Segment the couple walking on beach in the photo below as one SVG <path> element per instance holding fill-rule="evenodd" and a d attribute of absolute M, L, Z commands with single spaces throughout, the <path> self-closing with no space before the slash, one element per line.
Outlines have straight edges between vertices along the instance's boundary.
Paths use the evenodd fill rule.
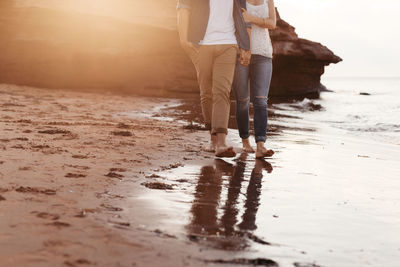
<path fill-rule="evenodd" d="M 268 30 L 276 27 L 276 14 L 273 0 L 178 0 L 178 28 L 181 45 L 192 61 L 196 69 L 200 92 L 202 110 L 205 124 L 210 133 L 210 146 L 205 149 L 214 153 L 218 157 L 232 157 L 236 156 L 234 149 L 226 144 L 226 140 L 230 108 L 230 92 L 233 88 L 236 98 L 236 118 L 244 152 L 255 153 L 257 158 L 272 156 L 274 152 L 265 147 L 267 124 L 267 105 L 270 82 L 272 74 L 272 46 Z M 254 129 L 257 146 L 255 151 L 250 144 L 249 116 L 250 96 L 251 94 L 254 110 Z"/>

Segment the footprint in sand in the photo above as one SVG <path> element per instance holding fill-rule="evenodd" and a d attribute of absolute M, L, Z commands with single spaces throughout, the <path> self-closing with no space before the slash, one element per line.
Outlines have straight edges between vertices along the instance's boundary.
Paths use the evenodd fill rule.
<path fill-rule="evenodd" d="M 54 226 L 58 228 L 59 229 L 67 227 L 68 227 L 72 226 L 68 223 L 56 221 L 54 222 L 45 224 L 49 226 Z"/>
<path fill-rule="evenodd" d="M 53 214 L 45 212 L 40 212 L 34 211 L 30 213 L 35 214 L 36 214 L 36 217 L 43 219 L 57 220 L 61 217 L 57 214 Z"/>
<path fill-rule="evenodd" d="M 72 173 L 68 173 L 64 176 L 67 178 L 83 178 L 87 176 L 88 175 L 82 174 Z"/>
<path fill-rule="evenodd" d="M 57 129 L 48 129 L 50 130 L 46 130 L 38 131 L 38 133 L 45 134 L 52 134 L 50 135 L 59 134 L 71 134 L 71 132 L 67 130 Z"/>
<path fill-rule="evenodd" d="M 118 207 L 116 207 L 109 205 L 103 203 L 103 204 L 100 205 L 100 206 L 109 211 L 120 212 L 118 211 L 123 211 L 123 209 Z"/>
<path fill-rule="evenodd" d="M 126 229 L 125 227 L 127 227 L 128 227 L 132 225 L 128 222 L 118 221 L 112 220 L 107 221 L 111 224 L 114 224 L 115 226 L 124 227 L 124 228 L 122 229 Z"/>
<path fill-rule="evenodd" d="M 22 193 L 43 194 L 48 195 L 54 195 L 56 194 L 56 190 L 48 189 L 43 189 L 32 187 L 25 187 L 21 186 L 14 190 L 17 192 Z"/>
<path fill-rule="evenodd" d="M 30 124 L 33 122 L 29 119 L 23 119 L 15 121 L 17 123 L 23 123 Z"/>
<path fill-rule="evenodd" d="M 24 137 L 20 137 L 18 138 L 14 138 L 14 140 L 23 141 L 29 141 L 29 139 Z"/>
<path fill-rule="evenodd" d="M 19 170 L 22 171 L 27 171 L 32 170 L 32 168 L 28 166 L 24 166 L 26 167 L 19 167 Z"/>
<path fill-rule="evenodd" d="M 153 174 L 149 175 L 145 176 L 145 177 L 150 179 L 155 178 L 163 178 L 159 175 L 156 174 Z"/>
<path fill-rule="evenodd" d="M 85 155 L 72 155 L 72 158 L 81 159 L 86 159 L 90 157 L 86 155 Z"/>
<path fill-rule="evenodd" d="M 114 131 L 110 133 L 116 136 L 122 136 L 129 137 L 134 135 L 130 132 L 128 131 L 127 131 Z"/>
<path fill-rule="evenodd" d="M 13 103 L 5 103 L 0 106 L 4 107 L 25 107 L 25 105 Z"/>
<path fill-rule="evenodd" d="M 171 185 L 159 182 L 146 182 L 141 184 L 150 189 L 165 190 L 172 190 L 174 189 L 173 185 Z"/>
<path fill-rule="evenodd" d="M 25 150 L 25 147 L 19 144 L 17 145 L 15 145 L 10 148 L 19 149 Z"/>
<path fill-rule="evenodd" d="M 125 177 L 124 176 L 115 172 L 110 172 L 107 174 L 104 175 L 107 177 L 120 179 L 121 181 L 121 178 Z"/>

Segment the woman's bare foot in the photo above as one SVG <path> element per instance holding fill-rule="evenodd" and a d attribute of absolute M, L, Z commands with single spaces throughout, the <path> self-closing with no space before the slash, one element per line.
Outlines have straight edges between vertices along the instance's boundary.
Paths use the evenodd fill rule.
<path fill-rule="evenodd" d="M 255 153 L 255 151 L 253 147 L 252 147 L 250 143 L 249 138 L 245 139 L 242 139 L 242 147 L 244 152 L 249 153 Z"/>
<path fill-rule="evenodd" d="M 264 145 L 264 142 L 259 142 L 257 143 L 256 158 L 258 159 L 268 157 L 272 157 L 274 155 L 274 151 L 270 149 L 266 149 Z"/>

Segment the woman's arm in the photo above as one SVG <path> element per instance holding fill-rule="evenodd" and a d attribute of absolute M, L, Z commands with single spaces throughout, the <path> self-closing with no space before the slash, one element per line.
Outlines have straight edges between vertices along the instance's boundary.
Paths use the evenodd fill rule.
<path fill-rule="evenodd" d="M 261 18 L 250 14 L 244 9 L 242 9 L 243 13 L 244 21 L 249 22 L 261 27 L 269 29 L 275 29 L 276 27 L 276 13 L 275 9 L 274 0 L 268 0 L 269 16 L 268 18 Z"/>

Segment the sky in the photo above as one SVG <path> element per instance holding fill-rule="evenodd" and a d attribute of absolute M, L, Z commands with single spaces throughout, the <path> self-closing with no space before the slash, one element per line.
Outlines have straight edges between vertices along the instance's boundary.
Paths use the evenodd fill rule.
<path fill-rule="evenodd" d="M 344 61 L 336 65 L 331 65 L 326 68 L 325 76 L 348 76 L 389 77 L 400 76 L 400 0 L 275 0 L 275 4 L 278 8 L 281 17 L 295 27 L 299 37 L 322 43 L 343 59 Z"/>

